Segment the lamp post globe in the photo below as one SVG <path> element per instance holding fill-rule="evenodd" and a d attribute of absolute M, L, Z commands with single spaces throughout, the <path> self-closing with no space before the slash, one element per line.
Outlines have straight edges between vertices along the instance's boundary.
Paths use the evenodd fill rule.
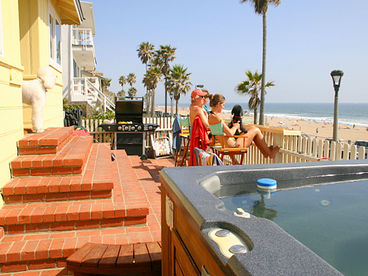
<path fill-rule="evenodd" d="M 338 137 L 337 133 L 338 125 L 338 92 L 340 87 L 341 81 L 341 79 L 344 73 L 340 70 L 335 70 L 330 73 L 330 74 L 332 78 L 334 90 L 335 91 L 334 104 L 334 112 L 333 131 L 333 140 L 336 141 L 337 141 Z"/>

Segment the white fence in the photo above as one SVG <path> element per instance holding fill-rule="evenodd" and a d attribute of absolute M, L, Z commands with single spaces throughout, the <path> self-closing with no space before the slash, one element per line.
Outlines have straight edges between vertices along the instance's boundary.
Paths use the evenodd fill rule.
<path fill-rule="evenodd" d="M 365 147 L 359 147 L 345 143 L 330 142 L 326 140 L 304 137 L 301 136 L 301 132 L 277 127 L 258 126 L 263 133 L 266 141 L 268 145 L 277 145 L 281 148 L 279 153 L 274 160 L 268 158 L 264 158 L 261 153 L 255 145 L 250 146 L 244 160 L 244 164 L 257 164 L 280 163 L 309 162 L 314 161 L 333 160 L 344 160 L 367 159 L 367 155 Z M 95 142 L 105 142 L 112 143 L 112 148 L 115 142 L 112 133 L 105 132 L 97 125 L 102 124 L 102 120 L 83 120 L 82 124 L 94 137 Z M 172 138 L 172 124 L 174 119 L 170 117 L 146 117 L 142 119 L 144 123 L 154 123 L 160 126 L 155 132 L 155 137 L 168 137 Z M 150 146 L 150 139 L 147 138 L 148 146 Z"/>

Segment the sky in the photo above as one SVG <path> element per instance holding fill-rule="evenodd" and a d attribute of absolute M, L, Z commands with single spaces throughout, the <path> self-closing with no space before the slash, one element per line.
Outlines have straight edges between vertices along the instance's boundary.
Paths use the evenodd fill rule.
<path fill-rule="evenodd" d="M 179 64 L 184 65 L 191 74 L 190 79 L 193 85 L 203 84 L 210 92 L 223 94 L 228 102 L 248 103 L 248 96 L 236 94 L 235 86 L 246 79 L 245 70 L 262 72 L 262 17 L 254 12 L 253 6 L 249 3 L 240 4 L 240 0 L 135 0 L 88 0 L 93 3 L 96 32 L 94 40 L 97 64 L 97 70 L 102 72 L 106 78 L 112 78 L 110 91 L 117 92 L 121 90 L 118 80 L 121 75 L 136 74 L 137 82 L 134 86 L 138 91 L 137 96 L 144 96 L 145 90 L 142 81 L 145 69 L 137 55 L 137 50 L 141 42 L 150 42 L 158 49 L 160 45 L 169 45 L 176 48 L 176 58 L 170 65 Z M 344 72 L 339 93 L 339 102 L 368 103 L 368 0 L 281 0 L 281 4 L 276 7 L 270 4 L 267 17 L 267 38 L 266 81 L 273 81 L 275 85 L 267 90 L 266 102 L 318 102 L 329 103 L 334 101 L 334 92 L 330 71 L 337 69 Z M 164 104 L 164 87 L 160 83 L 156 91 L 156 104 Z M 180 103 L 190 103 L 190 93 L 180 99 Z"/>

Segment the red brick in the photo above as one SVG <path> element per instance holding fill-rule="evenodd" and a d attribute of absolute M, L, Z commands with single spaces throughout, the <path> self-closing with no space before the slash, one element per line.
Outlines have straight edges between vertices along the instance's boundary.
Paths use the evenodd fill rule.
<path fill-rule="evenodd" d="M 68 200 L 69 195 L 67 194 L 69 193 L 50 193 L 52 194 L 47 194 L 46 197 L 46 201 L 64 201 Z"/>
<path fill-rule="evenodd" d="M 43 222 L 54 222 L 55 220 L 55 218 L 56 206 L 48 206 L 45 210 L 43 217 Z"/>
<path fill-rule="evenodd" d="M 62 258 L 63 256 L 62 248 L 63 248 L 64 239 L 53 239 L 51 243 L 50 250 L 49 249 L 49 254 L 50 258 Z"/>
<path fill-rule="evenodd" d="M 21 163 L 22 162 L 18 160 L 20 159 L 17 159 L 13 161 L 10 163 L 12 169 L 18 169 L 22 168 Z"/>
<path fill-rule="evenodd" d="M 81 174 L 83 170 L 82 169 L 81 167 L 73 167 L 72 169 L 72 173 L 75 174 Z"/>
<path fill-rule="evenodd" d="M 83 160 L 80 158 L 74 158 L 72 159 L 67 159 L 63 160 L 63 166 L 68 167 L 79 167 L 83 165 Z"/>
<path fill-rule="evenodd" d="M 52 240 L 40 240 L 40 241 L 37 247 L 36 252 L 36 259 L 45 259 L 49 258 L 49 251 Z"/>
<path fill-rule="evenodd" d="M 10 248 L 7 253 L 7 263 L 12 262 L 19 262 L 20 260 L 20 253 L 25 244 L 25 242 L 23 241 L 17 241 L 13 243 L 13 244 Z"/>
<path fill-rule="evenodd" d="M 100 221 L 96 220 L 93 220 L 89 221 L 77 221 L 76 224 L 76 228 L 78 229 L 82 229 L 99 228 L 100 226 Z"/>
<path fill-rule="evenodd" d="M 63 255 L 64 257 L 68 257 L 76 251 L 77 238 L 68 238 L 70 239 L 65 239 L 65 241 L 63 247 Z"/>
<path fill-rule="evenodd" d="M 7 228 L 7 232 L 10 233 L 14 234 L 17 233 L 24 233 L 24 225 L 20 225 L 16 224 L 18 225 L 10 225 L 6 226 Z"/>
<path fill-rule="evenodd" d="M 92 206 L 91 213 L 91 219 L 95 220 L 98 219 L 102 219 L 103 217 L 103 206 L 100 204 L 95 204 Z"/>
<path fill-rule="evenodd" d="M 21 195 L 12 195 L 8 196 L 4 196 L 4 201 L 7 203 L 19 203 L 23 202 L 23 196 Z"/>
<path fill-rule="evenodd" d="M 39 145 L 42 146 L 57 146 L 59 142 L 60 141 L 56 138 L 44 138 L 39 141 Z M 61 138 L 59 137 L 58 137 L 59 139 Z"/>
<path fill-rule="evenodd" d="M 55 260 L 41 260 L 37 261 L 32 261 L 28 263 L 28 269 L 33 270 L 43 269 L 54 268 L 56 267 L 56 263 Z"/>
<path fill-rule="evenodd" d="M 68 275 L 71 273 L 68 273 L 67 269 L 59 269 L 61 268 L 53 270 L 49 270 L 41 271 L 41 272 L 40 276 L 57 276 Z M 76 274 L 75 274 L 76 276 L 78 275 Z M 81 273 L 80 275 L 82 275 Z"/>
<path fill-rule="evenodd" d="M 19 154 L 22 155 L 32 155 L 37 154 L 37 148 L 33 147 L 34 148 L 30 148 L 22 147 L 24 148 L 19 148 Z"/>
<path fill-rule="evenodd" d="M 51 175 L 51 168 L 32 168 L 31 171 L 31 175 L 33 176 L 50 175 Z"/>
<path fill-rule="evenodd" d="M 52 174 L 55 175 L 71 174 L 73 173 L 72 168 L 68 167 L 53 167 L 52 170 Z"/>
<path fill-rule="evenodd" d="M 35 258 L 35 251 L 38 245 L 39 241 L 37 240 L 31 240 L 27 241 L 25 246 L 24 247 L 22 251 L 21 257 L 22 261 L 27 261 L 34 260 Z"/>
<path fill-rule="evenodd" d="M 66 205 L 61 205 L 63 206 L 58 206 L 56 209 L 55 216 L 55 220 L 56 222 L 60 221 L 64 221 L 68 220 L 66 218 L 66 216 L 68 208 L 68 206 Z"/>
<path fill-rule="evenodd" d="M 39 154 L 55 154 L 57 151 L 56 147 L 41 147 L 37 149 Z"/>
<path fill-rule="evenodd" d="M 5 222 L 6 220 L 6 225 L 14 225 L 18 223 L 18 219 L 19 209 L 9 209 L 6 215 Z"/>
<path fill-rule="evenodd" d="M 73 192 L 69 194 L 69 198 L 70 200 L 83 199 L 89 199 L 90 197 L 90 192 L 86 191 L 83 191 L 79 192 Z"/>
<path fill-rule="evenodd" d="M 21 271 L 25 271 L 27 268 L 26 264 L 22 263 L 17 263 L 13 264 L 3 264 L 1 267 L 1 272 L 12 272 Z"/>
<path fill-rule="evenodd" d="M 11 242 L 4 242 L 4 240 L 2 240 L 0 248 L 0 263 L 4 263 L 6 262 L 7 254 L 8 251 L 11 247 L 13 243 Z"/>
<path fill-rule="evenodd" d="M 42 223 L 43 221 L 43 215 L 45 211 L 45 208 L 43 207 L 34 207 L 31 216 L 31 223 L 33 224 Z"/>
<path fill-rule="evenodd" d="M 91 194 L 91 198 L 95 199 L 96 198 L 108 198 L 112 196 L 112 191 L 110 190 L 104 190 L 100 191 L 92 191 Z"/>
<path fill-rule="evenodd" d="M 34 193 L 36 194 L 27 194 L 23 195 L 23 202 L 37 202 L 44 201 L 45 199 L 45 195 L 43 194 L 38 194 Z"/>
<path fill-rule="evenodd" d="M 104 203 L 103 206 L 103 218 L 114 218 L 114 207 L 112 203 Z"/>
<path fill-rule="evenodd" d="M 148 208 L 127 208 L 127 216 L 129 217 L 136 216 L 134 217 L 144 216 L 148 214 Z"/>
<path fill-rule="evenodd" d="M 131 218 L 129 217 L 124 219 L 124 226 L 127 226 L 141 224 L 145 224 L 146 222 L 146 217 L 135 217 Z"/>
<path fill-rule="evenodd" d="M 28 169 L 13 169 L 12 173 L 14 177 L 15 176 L 29 176 L 30 174 L 30 170 Z"/>
<path fill-rule="evenodd" d="M 57 267 L 59 267 L 63 268 L 67 266 L 67 263 L 65 259 L 60 259 L 62 260 L 57 260 Z"/>
<path fill-rule="evenodd" d="M 67 211 L 66 216 L 67 220 L 70 221 L 75 221 L 79 220 L 79 208 L 81 208 L 77 205 L 70 205 Z"/>
<path fill-rule="evenodd" d="M 80 220 L 90 220 L 91 218 L 91 205 L 89 204 L 82 204 L 80 205 L 79 214 Z"/>
<path fill-rule="evenodd" d="M 117 218 L 113 219 L 103 219 L 101 222 L 101 227 L 112 227 L 123 226 L 124 220 L 121 218 Z"/>
<path fill-rule="evenodd" d="M 42 223 L 40 224 L 30 224 L 26 225 L 26 232 L 42 232 L 49 231 L 50 227 L 50 225 L 46 223 Z"/>
<path fill-rule="evenodd" d="M 64 222 L 57 222 L 52 224 L 51 226 L 51 230 L 54 231 L 61 231 L 74 230 L 74 221 L 69 221 L 71 222 L 62 221 Z"/>
<path fill-rule="evenodd" d="M 24 224 L 31 223 L 31 212 L 33 211 L 32 208 L 31 208 L 27 206 L 28 207 L 23 208 L 23 209 L 18 216 L 18 221 L 20 224 Z"/>

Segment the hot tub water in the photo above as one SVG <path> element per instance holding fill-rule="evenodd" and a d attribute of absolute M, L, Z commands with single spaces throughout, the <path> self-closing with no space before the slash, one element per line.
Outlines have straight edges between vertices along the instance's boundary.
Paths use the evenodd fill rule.
<path fill-rule="evenodd" d="M 273 221 L 332 265 L 346 275 L 361 275 L 368 270 L 367 254 L 368 250 L 368 181 L 347 182 L 325 185 L 318 185 L 288 190 L 280 190 L 268 196 L 262 193 L 250 193 L 221 198 L 228 210 L 235 211 L 241 208 L 255 216 L 266 218 Z"/>

